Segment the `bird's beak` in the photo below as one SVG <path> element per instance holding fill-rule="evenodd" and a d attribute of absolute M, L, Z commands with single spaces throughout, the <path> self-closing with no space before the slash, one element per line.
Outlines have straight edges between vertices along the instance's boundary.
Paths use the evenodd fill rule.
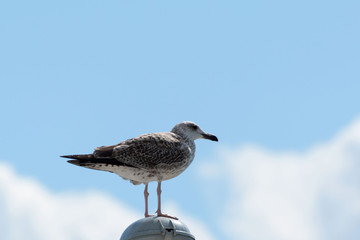
<path fill-rule="evenodd" d="M 218 141 L 218 138 L 214 135 L 207 133 L 203 133 L 202 136 L 205 140 L 206 139 L 213 141 Z"/>

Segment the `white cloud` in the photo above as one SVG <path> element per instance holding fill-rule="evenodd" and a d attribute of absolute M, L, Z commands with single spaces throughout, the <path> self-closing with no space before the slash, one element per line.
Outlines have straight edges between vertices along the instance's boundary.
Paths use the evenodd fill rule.
<path fill-rule="evenodd" d="M 222 198 L 226 206 L 220 223 L 231 239 L 252 239 L 301 240 L 360 239 L 360 143 L 360 118 L 327 143 L 315 146 L 304 152 L 274 152 L 255 146 L 244 146 L 235 150 L 223 150 L 221 154 L 221 162 L 208 164 L 209 173 L 202 173 L 207 183 L 219 180 L 219 176 L 213 173 L 213 169 L 217 169 L 221 173 L 221 178 L 226 178 L 230 190 L 228 196 Z"/>
<path fill-rule="evenodd" d="M 55 194 L 48 191 L 35 180 L 17 176 L 10 166 L 0 163 L 0 201 L 1 223 L 5 223 L 5 227 L 0 231 L 0 239 L 34 239 L 38 240 L 47 239 L 58 240 L 69 239 L 119 239 L 120 235 L 127 225 L 140 217 L 140 214 L 130 209 L 123 204 L 116 201 L 110 197 L 98 192 L 88 192 L 80 194 L 74 193 L 69 193 Z"/>
<path fill-rule="evenodd" d="M 102 239 L 110 240 L 119 239 L 125 228 L 137 219 L 142 218 L 142 214 L 134 211 L 124 204 L 102 193 L 93 191 L 80 193 L 52 193 L 46 189 L 38 182 L 32 179 L 18 176 L 10 166 L 0 162 L 0 239 L 7 240 L 18 240 L 22 239 L 37 240 L 93 240 L 98 240 Z M 185 219 L 189 219 L 188 225 L 195 223 L 199 225 L 201 229 L 197 229 L 192 233 L 196 236 L 210 236 L 206 239 L 212 239 L 209 234 L 209 231 L 203 223 L 188 216 L 181 216 Z"/>

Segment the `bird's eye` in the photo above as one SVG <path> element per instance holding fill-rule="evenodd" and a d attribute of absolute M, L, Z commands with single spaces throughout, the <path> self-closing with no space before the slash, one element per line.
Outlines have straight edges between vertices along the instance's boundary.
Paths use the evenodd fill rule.
<path fill-rule="evenodd" d="M 198 126 L 196 125 L 191 125 L 191 127 L 190 125 L 191 129 L 196 130 L 198 129 Z"/>

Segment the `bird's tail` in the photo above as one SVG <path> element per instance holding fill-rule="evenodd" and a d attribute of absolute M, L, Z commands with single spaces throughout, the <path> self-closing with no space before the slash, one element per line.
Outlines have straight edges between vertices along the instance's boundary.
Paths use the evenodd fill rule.
<path fill-rule="evenodd" d="M 94 155 L 92 154 L 81 154 L 77 155 L 68 155 L 62 156 L 60 157 L 72 159 L 67 161 L 68 162 L 75 165 L 80 166 L 86 166 L 92 163 L 93 163 L 94 159 Z"/>
<path fill-rule="evenodd" d="M 60 157 L 72 159 L 67 161 L 68 162 L 75 165 L 79 166 L 94 169 L 98 169 L 99 171 L 99 167 L 103 167 L 105 165 L 110 165 L 123 166 L 132 167 L 134 166 L 119 161 L 114 158 L 110 157 L 96 157 L 95 158 L 93 154 L 82 154 L 78 155 L 68 155 L 62 156 Z"/>

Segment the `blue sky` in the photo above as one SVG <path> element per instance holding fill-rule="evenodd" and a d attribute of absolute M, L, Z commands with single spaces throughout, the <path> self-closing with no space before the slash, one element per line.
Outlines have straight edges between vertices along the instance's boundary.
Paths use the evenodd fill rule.
<path fill-rule="evenodd" d="M 221 197 L 216 198 L 208 188 L 223 184 L 219 195 L 241 200 L 247 197 L 234 196 L 225 176 L 215 177 L 216 181 L 208 181 L 200 173 L 202 168 L 212 171 L 207 162 L 215 164 L 225 162 L 224 150 L 234 154 L 245 146 L 252 145 L 276 154 L 287 152 L 304 153 L 335 138 L 339 132 L 350 127 L 360 114 L 359 106 L 360 98 L 360 33 L 358 29 L 360 4 L 355 1 L 159 1 L 57 1 L 2 1 L 0 5 L 0 92 L 1 122 L 0 126 L 1 162 L 10 164 L 19 178 L 28 176 L 53 194 L 93 190 L 101 192 L 139 213 L 143 212 L 143 187 L 134 186 L 114 175 L 75 167 L 60 159 L 60 155 L 91 152 L 96 146 L 109 145 L 148 132 L 168 131 L 178 122 L 188 120 L 198 123 L 202 129 L 218 136 L 219 143 L 197 140 L 197 157 L 191 167 L 177 178 L 163 184 L 163 200 L 174 204 L 209 228 L 214 239 L 235 239 L 220 227 L 216 220 L 223 210 L 211 200 L 210 196 L 225 202 Z M 155 184 L 151 185 L 150 206 L 156 210 Z M 244 239 L 259 239 L 249 233 L 241 233 Z M 353 239 L 358 239 L 360 233 L 353 230 Z M 345 220 L 360 223 L 360 213 L 355 220 Z M 313 239 L 323 239 L 321 234 Z M 322 222 L 324 230 L 329 226 Z"/>

